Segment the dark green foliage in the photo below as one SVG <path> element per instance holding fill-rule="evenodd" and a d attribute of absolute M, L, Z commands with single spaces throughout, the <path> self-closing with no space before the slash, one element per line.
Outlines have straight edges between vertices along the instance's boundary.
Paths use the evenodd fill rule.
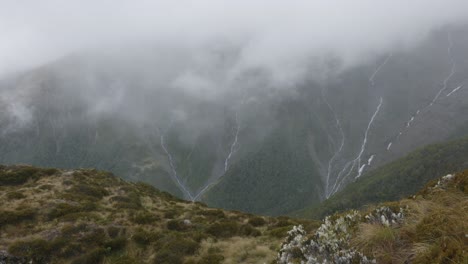
<path fill-rule="evenodd" d="M 111 238 L 115 238 L 121 234 L 124 230 L 125 229 L 114 226 L 111 226 L 107 227 L 107 233 Z"/>
<path fill-rule="evenodd" d="M 117 208 L 124 209 L 133 209 L 138 210 L 136 209 L 141 209 L 142 207 L 139 195 L 136 193 L 132 191 L 126 196 L 114 196 L 110 198 L 110 201 L 115 202 L 114 206 Z"/>
<path fill-rule="evenodd" d="M 111 252 L 118 251 L 124 249 L 127 243 L 127 241 L 126 237 L 117 237 L 117 238 L 105 241 L 103 245 L 106 250 Z"/>
<path fill-rule="evenodd" d="M 290 226 L 294 224 L 288 219 L 286 218 L 278 218 L 278 221 L 273 225 L 276 227 L 281 227 Z"/>
<path fill-rule="evenodd" d="M 68 224 L 63 226 L 61 230 L 62 235 L 65 236 L 69 236 L 82 232 L 86 231 L 88 229 L 86 224 L 85 223 L 81 223 L 76 225 L 72 224 Z"/>
<path fill-rule="evenodd" d="M 341 191 L 319 205 L 308 208 L 295 213 L 292 215 L 319 219 L 335 212 L 360 207 L 367 204 L 388 201 L 394 201 L 406 197 L 415 193 L 425 185 L 429 181 L 437 178 L 441 176 L 468 168 L 467 158 L 468 156 L 468 136 L 464 138 L 446 143 L 430 145 L 413 152 L 404 157 L 365 174 L 360 178 L 347 186 Z"/>
<path fill-rule="evenodd" d="M 153 242 L 158 241 L 161 237 L 161 235 L 160 234 L 156 232 L 146 231 L 142 229 L 137 229 L 135 233 L 133 234 L 132 239 L 137 243 L 144 246 L 148 245 Z"/>
<path fill-rule="evenodd" d="M 47 184 L 43 184 L 45 185 L 40 185 L 38 188 L 42 190 L 51 190 L 53 187 L 53 185 Z"/>
<path fill-rule="evenodd" d="M 25 183 L 30 179 L 37 179 L 40 177 L 41 171 L 40 169 L 32 167 L 21 167 L 14 170 L 12 170 L 4 169 L 0 170 L 0 185 L 20 185 Z"/>
<path fill-rule="evenodd" d="M 5 225 L 12 224 L 18 224 L 21 222 L 34 220 L 34 219 L 36 215 L 36 211 L 32 209 L 21 209 L 23 210 L 9 211 L 0 211 L 0 227 Z"/>
<path fill-rule="evenodd" d="M 224 259 L 224 258 L 222 255 L 218 254 L 206 254 L 208 255 L 204 255 L 199 261 L 198 264 L 221 264 Z"/>
<path fill-rule="evenodd" d="M 25 195 L 20 192 L 12 191 L 14 192 L 8 192 L 6 196 L 8 200 L 13 200 L 22 199 L 26 197 Z"/>
<path fill-rule="evenodd" d="M 60 203 L 55 206 L 48 214 L 48 219 L 50 220 L 61 217 L 71 214 L 86 212 L 92 211 L 96 209 L 97 208 L 95 204 L 91 203 L 86 203 L 78 205 L 74 205 L 67 203 Z"/>
<path fill-rule="evenodd" d="M 155 258 L 153 263 L 165 263 L 170 264 L 183 262 L 183 256 L 194 255 L 200 247 L 199 243 L 198 243 L 187 237 L 174 235 L 169 235 L 157 243 L 159 244 L 154 247 L 158 248 L 162 248 L 158 252 Z"/>
<path fill-rule="evenodd" d="M 164 218 L 169 219 L 173 219 L 177 216 L 178 216 L 179 213 L 175 210 L 169 210 L 165 212 L 164 213 Z"/>
<path fill-rule="evenodd" d="M 265 225 L 266 223 L 265 219 L 261 217 L 252 217 L 254 218 L 250 218 L 248 222 L 251 225 L 255 227 L 257 227 Z"/>
<path fill-rule="evenodd" d="M 70 244 L 69 238 L 63 237 L 59 237 L 53 240 L 47 241 L 42 239 L 24 240 L 17 241 L 10 245 L 8 251 L 12 254 L 16 256 L 24 257 L 30 260 L 34 263 L 48 263 L 51 257 L 56 256 L 64 257 L 68 257 L 76 255 L 81 252 L 81 246 L 76 244 Z"/>
<path fill-rule="evenodd" d="M 226 217 L 225 213 L 221 210 L 218 209 L 214 210 L 202 210 L 197 213 L 197 214 L 201 216 L 205 216 L 206 220 L 210 222 L 213 222 L 221 219 L 225 219 Z"/>
<path fill-rule="evenodd" d="M 113 257 L 111 261 L 112 264 L 139 264 L 141 263 L 141 259 L 140 261 L 136 259 L 126 255 L 122 255 L 122 256 Z"/>
<path fill-rule="evenodd" d="M 170 230 L 179 231 L 183 231 L 188 229 L 188 226 L 183 223 L 182 221 L 178 220 L 171 220 L 167 222 L 167 228 Z"/>
<path fill-rule="evenodd" d="M 153 263 L 156 264 L 182 264 L 183 262 L 183 257 L 178 254 L 167 250 L 163 250 L 159 252 L 158 252 L 155 258 Z"/>
<path fill-rule="evenodd" d="M 240 226 L 238 233 L 241 236 L 254 236 L 252 237 L 260 236 L 261 234 L 261 232 L 249 224 L 245 224 Z"/>
<path fill-rule="evenodd" d="M 77 240 L 87 246 L 96 245 L 102 245 L 104 242 L 106 238 L 104 230 L 102 228 L 98 228 L 96 229 L 92 229 L 88 231 L 85 235 Z"/>
<path fill-rule="evenodd" d="M 74 185 L 68 192 L 72 193 L 72 194 L 85 196 L 89 199 L 95 200 L 99 200 L 103 198 L 105 196 L 109 195 L 108 191 L 104 188 L 96 186 L 92 186 L 88 184 L 77 184 L 79 185 Z"/>
<path fill-rule="evenodd" d="M 10 245 L 8 251 L 13 255 L 21 257 L 24 257 L 33 261 L 33 263 L 47 263 L 50 258 L 51 249 L 49 244 L 47 241 L 40 239 L 34 239 L 36 240 L 24 241 L 17 241 Z"/>
<path fill-rule="evenodd" d="M 59 218 L 64 221 L 69 221 L 74 222 L 79 220 L 92 221 L 98 221 L 103 219 L 97 214 L 93 212 L 79 212 L 75 213 L 70 213 Z"/>
<path fill-rule="evenodd" d="M 81 243 L 69 242 L 69 243 L 65 245 L 57 255 L 60 257 L 67 258 L 77 257 L 83 253 L 83 246 Z"/>
<path fill-rule="evenodd" d="M 111 202 L 122 203 L 131 203 L 132 201 L 129 197 L 123 196 L 114 196 L 109 199 Z"/>
<path fill-rule="evenodd" d="M 83 263 L 90 264 L 100 264 L 104 258 L 106 254 L 106 253 L 105 249 L 99 248 L 97 248 L 86 254 L 78 258 L 71 262 L 73 264 L 85 264 Z"/>
<path fill-rule="evenodd" d="M 287 236 L 287 232 L 291 230 L 292 226 L 283 226 L 285 227 L 280 227 L 272 229 L 268 231 L 269 235 L 278 238 L 283 238 Z"/>
<path fill-rule="evenodd" d="M 158 220 L 159 220 L 159 218 L 153 214 L 152 214 L 148 212 L 139 212 L 134 215 L 134 216 L 130 218 L 132 222 L 139 224 L 151 224 Z"/>
<path fill-rule="evenodd" d="M 171 252 L 175 254 L 188 255 L 192 255 L 196 253 L 200 246 L 198 243 L 186 237 L 181 237 L 177 236 L 172 238 L 163 246 L 163 250 L 166 250 Z"/>
<path fill-rule="evenodd" d="M 209 234 L 216 237 L 225 238 L 226 238 L 238 235 L 239 225 L 237 222 L 229 221 L 225 221 L 227 222 L 220 222 L 210 225 L 206 231 Z"/>
<path fill-rule="evenodd" d="M 208 236 L 204 231 L 198 230 L 200 231 L 192 231 L 186 234 L 189 235 L 195 241 L 199 243 L 203 240 L 208 238 Z"/>

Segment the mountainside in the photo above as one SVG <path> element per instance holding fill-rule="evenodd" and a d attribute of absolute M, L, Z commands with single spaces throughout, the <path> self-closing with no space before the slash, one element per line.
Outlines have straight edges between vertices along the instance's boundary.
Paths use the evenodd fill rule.
<path fill-rule="evenodd" d="M 13 264 L 24 263 L 156 263 L 160 264 L 195 263 L 270 263 L 275 257 L 283 238 L 292 225 L 302 224 L 312 228 L 316 224 L 312 221 L 301 221 L 284 217 L 276 218 L 256 216 L 239 212 L 207 208 L 204 204 L 187 202 L 160 191 L 147 184 L 127 182 L 109 173 L 95 170 L 70 170 L 44 169 L 27 166 L 0 166 L 0 262 Z"/>
<path fill-rule="evenodd" d="M 326 217 L 321 226 L 315 231 L 311 233 L 305 231 L 301 226 L 295 227 L 290 231 L 279 253 L 278 264 L 311 263 L 394 263 L 413 263 L 417 264 L 436 263 L 468 263 L 468 240 L 466 232 L 468 228 L 468 170 L 454 175 L 450 174 L 430 182 L 414 196 L 400 201 L 376 205 L 360 211 L 353 210 Z"/>
<path fill-rule="evenodd" d="M 107 170 L 133 181 L 144 181 L 186 200 L 201 201 L 213 206 L 262 214 L 277 215 L 296 211 L 329 198 L 365 173 L 402 156 L 419 147 L 448 138 L 468 125 L 468 90 L 465 83 L 468 77 L 468 30 L 461 26 L 441 29 L 429 36 L 416 47 L 406 47 L 398 52 L 377 56 L 363 64 L 321 75 L 310 68 L 311 78 L 290 87 L 276 87 L 269 82 L 269 73 L 258 69 L 240 73 L 233 79 L 228 70 L 237 60 L 237 51 L 230 49 L 214 49 L 194 58 L 175 47 L 167 51 L 149 55 L 143 51 L 121 57 L 114 55 L 78 54 L 0 81 L 0 164 L 23 164 L 66 169 L 80 167 Z M 191 91 L 204 91 L 207 85 L 220 79 L 230 81 L 213 94 L 198 96 Z M 331 69 L 341 69 L 339 60 L 332 57 L 325 64 Z M 210 60 L 212 66 L 196 71 L 199 60 Z"/>
<path fill-rule="evenodd" d="M 322 203 L 310 206 L 291 215 L 319 219 L 329 214 L 334 212 L 352 209 L 357 209 L 361 207 L 372 203 L 398 200 L 413 194 L 420 189 L 429 181 L 454 171 L 461 171 L 468 168 L 468 136 L 460 139 L 428 146 L 422 148 L 415 151 L 404 157 L 365 174 L 359 179 L 345 187 L 344 189 Z"/>

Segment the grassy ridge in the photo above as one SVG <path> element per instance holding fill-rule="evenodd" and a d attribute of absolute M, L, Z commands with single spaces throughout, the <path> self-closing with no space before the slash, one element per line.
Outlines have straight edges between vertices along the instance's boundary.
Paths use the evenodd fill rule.
<path fill-rule="evenodd" d="M 178 199 L 147 184 L 139 183 L 129 183 L 106 172 L 85 169 L 73 170 L 43 169 L 29 166 L 0 166 L 0 259 L 20 263 L 108 263 L 168 263 L 172 264 L 185 263 L 270 263 L 274 258 L 283 238 L 292 226 L 301 223 L 313 228 L 315 222 L 294 220 L 286 217 L 275 218 L 256 216 L 239 212 L 208 208 L 203 203 L 191 203 Z"/>

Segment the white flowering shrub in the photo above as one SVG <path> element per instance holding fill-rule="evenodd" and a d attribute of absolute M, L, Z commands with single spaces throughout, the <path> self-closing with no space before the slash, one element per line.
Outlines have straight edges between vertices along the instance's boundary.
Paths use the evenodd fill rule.
<path fill-rule="evenodd" d="M 321 263 L 337 263 L 341 264 L 354 263 L 375 263 L 375 261 L 368 258 L 361 253 L 350 247 L 349 242 L 352 232 L 356 228 L 362 217 L 357 211 L 353 211 L 333 221 L 330 217 L 325 218 L 324 222 L 310 239 L 306 239 L 305 232 L 301 226 L 295 227 L 288 233 L 288 237 L 282 245 L 277 261 L 281 264 L 298 263 L 304 264 Z"/>
<path fill-rule="evenodd" d="M 449 175 L 444 176 L 440 179 L 439 179 L 437 183 L 434 187 L 434 189 L 439 188 L 445 188 L 448 182 L 449 183 L 454 177 L 455 176 L 451 174 L 447 174 Z"/>
<path fill-rule="evenodd" d="M 351 246 L 349 242 L 351 238 L 357 230 L 359 223 L 365 222 L 373 224 L 378 224 L 390 227 L 394 227 L 403 223 L 406 209 L 400 207 L 397 213 L 387 206 L 383 206 L 377 208 L 363 217 L 358 211 L 352 211 L 334 220 L 330 217 L 326 217 L 322 224 L 310 238 L 308 238 L 302 226 L 296 226 L 288 232 L 288 236 L 283 243 L 276 261 L 280 264 L 301 263 L 299 264 L 331 263 L 344 264 L 359 263 L 363 264 L 372 263 L 376 263 L 375 259 L 369 258 Z"/>
<path fill-rule="evenodd" d="M 288 231 L 288 235 L 286 239 L 283 243 L 278 256 L 278 263 L 295 263 L 292 261 L 298 259 L 303 260 L 303 254 L 302 249 L 304 242 L 305 244 L 306 236 L 305 238 L 306 233 L 301 225 L 297 226 L 294 226 L 292 230 Z"/>
<path fill-rule="evenodd" d="M 403 221 L 404 217 L 404 213 L 405 209 L 401 208 L 400 207 L 399 212 L 393 212 L 393 210 L 386 206 L 383 206 L 376 209 L 372 212 L 369 214 L 365 216 L 366 221 L 370 223 L 377 224 L 381 224 L 387 226 L 387 227 L 400 225 Z"/>

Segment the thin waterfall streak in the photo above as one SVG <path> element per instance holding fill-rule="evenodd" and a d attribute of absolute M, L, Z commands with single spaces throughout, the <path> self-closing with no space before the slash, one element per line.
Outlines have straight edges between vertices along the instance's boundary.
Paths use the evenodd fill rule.
<path fill-rule="evenodd" d="M 346 173 L 347 170 L 353 161 L 348 161 L 343 168 L 338 174 L 339 175 L 335 178 L 335 182 L 331 190 L 331 194 L 329 196 L 333 195 L 336 191 L 335 192 L 337 185 L 338 184 L 343 174 Z"/>
<path fill-rule="evenodd" d="M 341 179 L 333 194 L 337 191 L 338 191 L 343 182 L 350 176 L 357 164 L 358 172 L 358 173 L 355 179 L 359 178 L 362 174 L 364 167 L 365 166 L 361 166 L 361 162 L 362 154 L 364 153 L 367 143 L 368 134 L 376 117 L 378 114 L 383 103 L 383 99 L 384 98 L 380 97 L 380 101 L 378 106 L 376 110 L 372 116 L 369 122 L 366 130 L 364 135 L 364 139 L 362 145 L 361 144 L 361 149 L 358 155 L 352 162 L 353 165 L 346 175 Z"/>
<path fill-rule="evenodd" d="M 376 69 L 369 79 L 368 80 L 372 87 L 373 85 L 374 87 L 374 79 L 379 72 L 383 66 L 385 66 L 390 58 L 393 54 L 391 52 L 385 59 Z"/>
<path fill-rule="evenodd" d="M 348 173 L 348 174 L 345 175 L 338 183 L 332 193 L 332 195 L 333 195 L 340 190 L 341 186 L 344 181 L 351 173 L 353 171 L 356 164 L 356 161 L 354 160 L 350 162 L 351 165 L 351 163 L 353 164 L 351 168 Z"/>
<path fill-rule="evenodd" d="M 194 200 L 195 201 L 197 201 L 200 197 L 202 195 L 210 188 L 213 183 L 209 183 L 211 184 L 206 185 L 199 193 L 195 195 Z"/>
<path fill-rule="evenodd" d="M 451 70 L 449 75 L 445 78 L 443 82 L 443 86 L 436 95 L 428 106 L 426 106 L 427 109 L 430 105 L 431 106 L 437 101 L 441 94 L 443 92 L 447 89 L 447 85 L 448 81 L 452 78 L 456 70 L 456 64 L 452 54 L 453 41 L 452 40 L 450 32 L 447 33 L 448 44 L 447 53 L 449 57 L 450 63 L 451 61 Z"/>
<path fill-rule="evenodd" d="M 448 97 L 452 95 L 452 94 L 456 92 L 464 86 L 462 85 L 459 86 L 454 89 L 449 93 L 446 95 Z"/>
<path fill-rule="evenodd" d="M 415 118 L 420 112 L 424 112 L 429 108 L 435 104 L 440 97 L 442 93 L 448 89 L 448 83 L 455 73 L 456 71 L 456 62 L 454 58 L 452 53 L 453 43 L 452 38 L 450 32 L 447 32 L 447 42 L 448 40 L 447 52 L 451 66 L 450 72 L 448 76 L 443 80 L 443 85 L 442 87 L 436 94 L 429 104 L 424 107 L 420 110 L 417 110 L 416 114 L 412 116 L 408 122 L 406 122 L 406 128 L 408 129 L 411 125 L 411 124 L 415 119 Z M 449 96 L 461 88 L 463 86 L 459 86 L 445 96 Z M 399 138 L 402 134 L 402 132 L 400 132 L 396 139 L 397 141 Z"/>
<path fill-rule="evenodd" d="M 361 159 L 366 147 L 368 138 L 368 134 L 373 123 L 375 119 L 378 114 L 383 103 L 383 99 L 381 96 L 380 99 L 379 105 L 378 105 L 376 110 L 371 118 L 371 119 L 366 130 L 364 138 L 364 141 L 361 147 L 361 150 L 358 156 L 358 167 L 360 168 L 361 164 Z M 358 175 L 355 177 L 358 178 L 361 176 L 362 172 L 362 170 L 360 169 Z"/>
<path fill-rule="evenodd" d="M 170 167 L 171 167 L 173 177 L 175 180 L 178 186 L 187 197 L 192 201 L 194 201 L 194 198 L 190 192 L 183 183 L 182 183 L 177 174 L 177 172 L 174 164 L 172 155 L 170 153 L 167 148 L 165 144 L 164 135 L 160 133 L 160 143 L 165 153 L 168 158 Z"/>
<path fill-rule="evenodd" d="M 391 148 L 393 143 L 391 141 L 387 146 L 387 150 L 388 152 Z"/>
<path fill-rule="evenodd" d="M 378 113 L 383 102 L 383 98 L 381 96 L 380 101 L 376 111 L 372 117 L 370 123 L 369 121 L 368 127 L 365 133 L 364 141 L 361 147 L 361 150 L 357 158 L 345 164 L 344 168 L 340 172 L 336 178 L 334 185 L 329 196 L 332 195 L 338 191 L 342 183 L 353 171 L 357 163 L 358 166 L 358 174 L 356 178 L 360 177 L 364 168 L 365 167 L 361 167 L 361 157 L 365 149 L 367 142 L 367 135 L 370 128 L 375 118 Z M 391 52 L 385 59 L 376 69 L 369 78 L 368 81 L 372 88 L 375 84 L 374 80 L 377 75 L 381 70 L 388 62 L 393 55 Z M 346 173 L 347 169 L 352 163 L 352 165 L 347 174 L 342 178 L 340 176 Z"/>
<path fill-rule="evenodd" d="M 329 184 L 332 167 L 333 164 L 338 155 L 340 154 L 344 146 L 345 140 L 344 133 L 342 129 L 341 123 L 337 117 L 336 113 L 326 98 L 322 89 L 322 97 L 325 103 L 328 107 L 332 113 L 335 120 L 335 123 L 338 128 L 339 132 L 340 130 L 341 140 L 340 146 L 338 149 L 333 155 L 329 161 L 328 164 L 326 182 L 325 193 L 326 198 L 328 199 L 330 195 L 329 188 Z"/>
<path fill-rule="evenodd" d="M 224 170 L 222 174 L 217 177 L 214 181 L 208 183 L 195 195 L 194 200 L 198 200 L 206 191 L 223 177 L 229 168 L 229 162 L 236 150 L 236 146 L 238 145 L 238 138 L 241 127 L 240 126 L 238 118 L 238 112 L 236 112 L 235 115 L 235 120 L 236 128 L 235 126 L 236 131 L 234 137 L 234 139 L 230 146 L 230 151 L 227 156 L 224 162 Z"/>
<path fill-rule="evenodd" d="M 240 126 L 238 120 L 238 115 L 236 111 L 235 118 L 236 128 L 235 137 L 230 147 L 230 151 L 226 159 L 225 158 L 224 169 L 224 174 L 228 170 L 229 162 L 232 156 L 235 151 L 235 147 L 237 146 L 239 132 L 240 130 Z"/>

